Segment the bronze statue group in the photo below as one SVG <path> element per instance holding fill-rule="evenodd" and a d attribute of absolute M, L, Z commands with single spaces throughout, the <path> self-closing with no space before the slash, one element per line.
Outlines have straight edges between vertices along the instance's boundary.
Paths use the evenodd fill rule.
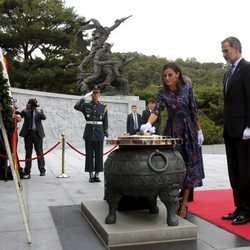
<path fill-rule="evenodd" d="M 78 47 L 80 48 L 84 56 L 84 57 L 78 68 L 80 72 L 77 75 L 77 87 L 81 93 L 85 94 L 88 92 L 97 84 L 101 91 L 107 95 L 123 94 L 127 95 L 129 92 L 128 85 L 128 81 L 123 75 L 123 69 L 128 63 L 132 62 L 135 58 L 134 57 L 126 58 L 128 57 L 124 54 L 119 53 L 116 58 L 112 58 L 112 54 L 111 49 L 113 45 L 106 42 L 111 32 L 119 26 L 123 22 L 131 16 L 115 20 L 114 24 L 110 27 L 105 27 L 100 24 L 97 20 L 93 18 L 86 22 L 84 24 L 79 30 L 77 34 Z M 84 32 L 92 29 L 92 36 L 90 46 L 90 50 L 87 49 L 87 45 Z M 92 63 L 93 65 L 93 70 L 90 72 L 86 70 L 87 66 Z"/>

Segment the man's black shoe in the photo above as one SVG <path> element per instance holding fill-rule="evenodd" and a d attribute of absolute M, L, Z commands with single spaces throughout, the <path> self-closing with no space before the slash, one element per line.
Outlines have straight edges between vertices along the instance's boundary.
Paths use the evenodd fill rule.
<path fill-rule="evenodd" d="M 95 177 L 94 180 L 95 178 L 95 182 L 100 182 L 102 181 L 98 178 L 100 177 Z"/>
<path fill-rule="evenodd" d="M 240 225 L 245 224 L 249 222 L 250 222 L 250 216 L 247 216 L 239 215 L 232 221 L 232 225 Z"/>
<path fill-rule="evenodd" d="M 41 172 L 40 175 L 41 176 L 45 176 L 45 172 Z"/>
<path fill-rule="evenodd" d="M 233 211 L 235 212 L 230 213 L 227 215 L 222 216 L 222 219 L 225 220 L 232 220 L 237 219 L 235 218 L 239 215 L 237 210 Z"/>
<path fill-rule="evenodd" d="M 31 179 L 31 178 L 30 174 L 24 174 L 23 177 L 23 179 Z"/>

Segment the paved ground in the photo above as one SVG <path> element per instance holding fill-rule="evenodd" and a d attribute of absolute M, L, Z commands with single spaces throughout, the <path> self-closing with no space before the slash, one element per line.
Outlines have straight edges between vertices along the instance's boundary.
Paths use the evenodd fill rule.
<path fill-rule="evenodd" d="M 66 147 L 64 170 L 65 174 L 70 178 L 56 178 L 62 173 L 61 148 L 58 147 L 45 156 L 47 173 L 45 177 L 40 177 L 38 171 L 36 162 L 33 162 L 31 180 L 22 180 L 23 188 L 22 195 L 27 212 L 32 241 L 31 245 L 27 245 L 26 235 L 15 188 L 13 181 L 0 181 L 0 209 L 1 213 L 0 220 L 0 250 L 10 250 L 15 249 L 24 250 L 28 249 L 41 250 L 58 250 L 63 249 L 58 233 L 51 214 L 50 207 L 54 206 L 57 207 L 69 205 L 79 205 L 81 201 L 103 199 L 103 173 L 100 176 L 102 183 L 88 183 L 88 176 L 84 171 L 84 157 L 67 146 Z M 227 174 L 226 159 L 224 154 L 203 154 L 204 160 L 206 178 L 204 181 L 204 185 L 201 189 L 214 189 L 229 188 L 228 176 Z M 112 148 L 110 145 L 103 150 L 106 152 Z M 24 159 L 24 153 L 19 154 L 20 159 Z M 240 249 L 250 249 L 250 244 L 249 247 Z M 84 148 L 79 150 L 83 152 Z"/>

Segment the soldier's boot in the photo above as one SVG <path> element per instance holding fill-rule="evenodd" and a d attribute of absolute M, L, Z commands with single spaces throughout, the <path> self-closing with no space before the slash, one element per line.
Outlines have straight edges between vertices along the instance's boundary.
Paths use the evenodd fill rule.
<path fill-rule="evenodd" d="M 101 180 L 99 178 L 99 172 L 96 172 L 95 175 L 94 179 L 96 183 L 97 182 L 101 182 Z"/>
<path fill-rule="evenodd" d="M 89 172 L 89 182 L 93 183 L 94 181 L 95 183 L 95 178 L 93 172 Z"/>

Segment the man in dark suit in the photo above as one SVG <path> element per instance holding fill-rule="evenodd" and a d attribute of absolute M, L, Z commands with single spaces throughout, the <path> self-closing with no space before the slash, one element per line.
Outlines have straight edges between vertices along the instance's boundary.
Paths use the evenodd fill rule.
<path fill-rule="evenodd" d="M 140 114 L 138 113 L 137 112 L 137 107 L 136 105 L 132 105 L 131 108 L 132 112 L 127 116 L 127 133 L 131 135 L 135 135 L 138 132 L 140 132 L 140 127 L 142 123 L 142 118 Z"/>
<path fill-rule="evenodd" d="M 148 99 L 147 102 L 147 109 L 142 112 L 142 124 L 146 124 L 148 121 L 148 119 L 150 115 L 152 110 L 154 109 L 155 105 L 155 101 L 152 99 Z M 160 128 L 161 120 L 161 116 L 159 115 L 157 119 L 152 125 L 154 128 L 155 126 L 155 134 L 160 135 Z"/>
<path fill-rule="evenodd" d="M 86 124 L 83 137 L 85 141 L 86 156 L 85 161 L 85 172 L 89 172 L 89 182 L 101 182 L 99 176 L 99 172 L 103 172 L 103 149 L 104 137 L 108 137 L 108 113 L 107 106 L 99 102 L 100 93 L 100 89 L 96 86 L 90 93 L 88 93 L 75 104 L 74 109 L 82 112 L 86 120 Z M 93 97 L 90 102 L 86 102 L 85 99 L 89 96 Z"/>
<path fill-rule="evenodd" d="M 25 119 L 22 128 L 20 132 L 20 136 L 24 138 L 24 142 L 26 154 L 25 157 L 27 161 L 25 162 L 25 166 L 23 178 L 25 179 L 29 179 L 31 178 L 30 174 L 31 170 L 31 162 L 32 161 L 28 160 L 32 158 L 33 144 L 35 149 L 36 155 L 40 157 L 37 159 L 39 171 L 40 171 L 40 176 L 44 176 L 46 171 L 45 168 L 45 161 L 43 155 L 43 139 L 45 135 L 42 123 L 42 119 L 43 120 L 47 119 L 42 109 L 38 109 L 39 106 L 36 99 L 29 99 L 25 109 L 20 112 L 20 116 Z"/>
<path fill-rule="evenodd" d="M 221 218 L 225 220 L 232 220 L 232 225 L 238 225 L 250 222 L 250 63 L 246 61 L 242 58 L 241 43 L 236 37 L 229 37 L 222 41 L 222 50 L 223 56 L 227 62 L 231 64 L 231 69 L 224 75 L 224 132 L 223 134 L 225 143 L 230 183 L 233 191 L 234 202 L 236 210 Z"/>

